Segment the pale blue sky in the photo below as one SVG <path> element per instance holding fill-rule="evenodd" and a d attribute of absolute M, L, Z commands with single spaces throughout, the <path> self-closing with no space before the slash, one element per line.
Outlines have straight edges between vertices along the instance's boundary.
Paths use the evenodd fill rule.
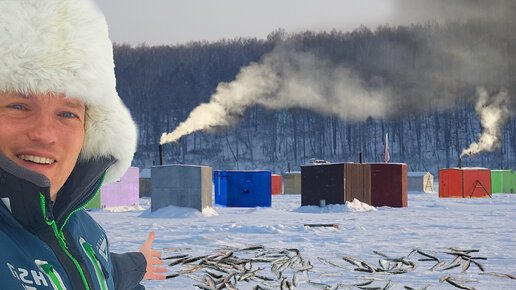
<path fill-rule="evenodd" d="M 183 43 L 201 40 L 215 41 L 222 38 L 249 37 L 265 38 L 272 31 L 282 28 L 291 33 L 307 30 L 317 31 L 334 29 L 348 31 L 363 25 L 373 28 L 383 24 L 404 24 L 438 18 L 447 13 L 452 13 L 456 10 L 465 11 L 464 6 L 459 9 L 450 6 L 451 0 L 340 0 L 94 0 L 105 14 L 109 27 L 111 40 L 118 43 L 129 43 L 134 45 L 144 42 L 150 45 Z M 437 7 L 436 3 L 445 3 L 444 7 Z M 452 3 L 466 2 L 464 0 L 456 0 Z"/>
<path fill-rule="evenodd" d="M 320 0 L 316 1 L 304 0 L 152 0 L 95 0 L 105 15 L 109 26 L 111 38 L 114 42 L 123 42 L 134 44 L 145 42 L 150 45 L 159 44 L 173 44 L 199 40 L 215 41 L 222 38 L 251 37 L 264 38 L 271 32 L 279 28 L 283 28 L 288 32 L 296 32 L 306 30 L 312 30 L 316 31 L 333 29 L 348 30 L 355 28 L 362 24 L 373 27 L 390 22 L 393 12 L 390 0 Z"/>

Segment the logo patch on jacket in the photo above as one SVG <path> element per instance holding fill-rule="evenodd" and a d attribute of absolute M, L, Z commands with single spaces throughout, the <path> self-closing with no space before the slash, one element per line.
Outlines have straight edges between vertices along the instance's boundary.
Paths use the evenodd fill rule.
<path fill-rule="evenodd" d="M 14 266 L 7 262 L 6 265 L 9 269 L 14 277 L 18 279 L 22 283 L 21 285 L 26 289 L 36 289 L 38 288 L 28 285 L 42 286 L 40 285 L 49 286 L 47 281 L 44 273 L 38 270 L 30 270 L 23 268 Z"/>
<path fill-rule="evenodd" d="M 106 263 L 108 260 L 108 259 L 107 241 L 105 237 L 102 237 L 101 240 L 100 239 L 97 243 L 98 254 L 99 253 L 104 259 Z"/>

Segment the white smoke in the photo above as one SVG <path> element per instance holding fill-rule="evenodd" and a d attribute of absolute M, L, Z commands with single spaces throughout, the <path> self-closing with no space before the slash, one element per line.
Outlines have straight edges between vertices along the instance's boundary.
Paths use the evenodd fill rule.
<path fill-rule="evenodd" d="M 511 111 L 509 105 L 510 100 L 506 91 L 502 91 L 495 95 L 490 96 L 486 89 L 481 87 L 477 89 L 477 101 L 475 105 L 475 111 L 482 127 L 482 132 L 479 136 L 478 141 L 473 143 L 466 149 L 464 149 L 460 157 L 466 155 L 473 156 L 485 152 L 493 151 L 500 148 L 502 139 L 504 126 L 511 116 Z"/>
<path fill-rule="evenodd" d="M 475 96 L 463 94 L 480 84 L 490 88 L 506 87 L 514 94 L 512 69 L 507 60 L 514 54 L 508 49 L 515 41 L 516 19 L 513 12 L 516 8 L 516 2 L 508 0 L 458 0 L 451 6 L 450 1 L 396 0 L 397 8 L 405 14 L 413 8 L 422 13 L 433 11 L 437 15 L 446 10 L 451 19 L 468 9 L 467 17 L 474 17 L 471 23 L 462 27 L 460 23 L 450 23 L 459 27 L 455 34 L 448 35 L 445 30 L 437 30 L 435 34 L 420 30 L 426 38 L 422 39 L 408 28 L 408 34 L 402 33 L 402 37 L 408 37 L 408 45 L 402 40 L 397 44 L 394 40 L 384 43 L 388 49 L 371 49 L 363 61 L 364 65 L 358 64 L 352 69 L 324 59 L 324 53 L 315 51 L 300 53 L 299 49 L 311 49 L 293 41 L 292 46 L 279 44 L 275 49 L 260 60 L 242 68 L 233 82 L 220 83 L 208 103 L 204 103 L 195 108 L 185 120 L 172 133 L 162 133 L 160 144 L 178 141 L 181 137 L 197 131 L 207 131 L 234 124 L 242 118 L 248 108 L 258 105 L 273 109 L 301 108 L 339 117 L 343 120 L 362 121 L 370 117 L 377 120 L 403 116 L 414 113 L 450 109 L 464 102 L 471 102 Z M 474 154 L 499 148 L 504 124 L 510 116 L 507 91 L 490 97 L 484 89 L 479 89 L 477 96 L 477 114 L 484 130 L 478 141 L 465 150 L 463 154 Z M 516 100 L 511 107 L 516 109 Z"/>
<path fill-rule="evenodd" d="M 175 142 L 181 137 L 201 130 L 206 131 L 216 127 L 231 125 L 243 116 L 247 108 L 255 105 L 259 105 L 272 109 L 300 108 L 313 110 L 323 114 L 338 116 L 343 119 L 357 121 L 364 120 L 368 117 L 383 118 L 392 112 L 394 108 L 388 103 L 389 91 L 370 88 L 366 89 L 360 78 L 354 75 L 352 71 L 346 68 L 329 63 L 316 57 L 312 54 L 289 51 L 283 48 L 279 48 L 265 56 L 259 63 L 251 63 L 248 67 L 243 67 L 233 82 L 219 84 L 209 103 L 204 103 L 195 108 L 186 120 L 179 125 L 172 133 L 162 133 L 160 144 Z"/>

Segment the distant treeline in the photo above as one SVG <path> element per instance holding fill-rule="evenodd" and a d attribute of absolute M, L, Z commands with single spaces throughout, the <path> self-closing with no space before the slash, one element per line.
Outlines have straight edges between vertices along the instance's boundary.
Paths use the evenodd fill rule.
<path fill-rule="evenodd" d="M 438 168 L 456 166 L 461 151 L 478 138 L 481 128 L 473 110 L 473 103 L 476 86 L 483 86 L 493 91 L 506 89 L 514 102 L 516 66 L 516 37 L 503 31 L 515 31 L 502 22 L 496 23 L 463 22 L 443 24 L 432 23 L 396 27 L 382 26 L 373 31 L 364 27 L 345 33 L 340 31 L 287 34 L 281 30 L 272 33 L 265 39 L 236 39 L 213 42 L 192 42 L 184 45 L 164 46 L 142 46 L 115 45 L 114 50 L 118 92 L 131 111 L 139 127 L 139 141 L 134 166 L 147 167 L 158 161 L 158 144 L 162 133 L 172 131 L 200 103 L 207 102 L 220 82 L 231 82 L 243 66 L 256 61 L 279 45 L 298 51 L 308 51 L 317 57 L 351 69 L 358 74 L 367 87 L 389 87 L 395 96 L 406 100 L 400 111 L 385 120 L 368 119 L 364 122 L 352 122 L 332 116 L 323 116 L 307 110 L 296 109 L 272 111 L 257 107 L 249 108 L 240 123 L 230 128 L 220 128 L 215 132 L 198 132 L 180 139 L 178 144 L 164 145 L 164 162 L 169 163 L 204 164 L 216 169 L 270 169 L 280 173 L 286 171 L 289 163 L 294 171 L 313 158 L 335 161 L 357 161 L 360 152 L 367 162 L 381 162 L 385 135 L 389 132 L 391 161 L 408 163 L 410 171 L 430 171 L 435 174 Z M 463 165 L 496 168 L 516 168 L 516 121 L 514 117 L 505 125 L 503 143 L 499 151 L 465 159 Z"/>

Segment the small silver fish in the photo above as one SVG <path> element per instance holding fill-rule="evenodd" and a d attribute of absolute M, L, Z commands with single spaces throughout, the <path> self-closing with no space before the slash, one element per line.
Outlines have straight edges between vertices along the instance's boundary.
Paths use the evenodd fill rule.
<path fill-rule="evenodd" d="M 224 283 L 224 285 L 225 285 L 227 289 L 232 290 L 237 290 L 239 289 L 233 286 L 233 285 L 228 282 Z"/>
<path fill-rule="evenodd" d="M 219 260 L 220 261 L 222 261 L 232 256 L 234 253 L 233 251 L 229 251 L 223 255 Z"/>
<path fill-rule="evenodd" d="M 196 266 L 198 267 L 193 267 L 192 269 L 186 270 L 182 270 L 178 272 L 182 275 L 185 274 L 193 273 L 200 270 L 204 268 L 203 266 Z"/>
<path fill-rule="evenodd" d="M 192 263 L 202 259 L 208 256 L 206 255 L 202 255 L 204 256 L 200 256 L 189 258 L 187 259 L 182 262 L 183 264 Z"/>
<path fill-rule="evenodd" d="M 326 288 L 331 286 L 329 285 L 324 283 L 312 281 L 310 280 L 308 280 L 307 283 L 312 286 L 319 288 Z"/>
<path fill-rule="evenodd" d="M 483 273 L 479 273 L 479 275 L 490 275 L 502 278 L 507 278 L 511 279 L 516 280 L 516 276 L 509 274 L 500 273 L 496 272 L 481 272 Z"/>
<path fill-rule="evenodd" d="M 239 252 L 252 251 L 264 249 L 264 246 L 260 245 L 253 245 L 237 250 Z"/>
<path fill-rule="evenodd" d="M 446 280 L 451 277 L 451 275 L 448 275 L 441 277 L 439 280 L 440 283 L 444 282 Z"/>
<path fill-rule="evenodd" d="M 175 259 L 186 258 L 190 256 L 187 254 L 182 254 L 180 255 L 176 255 L 163 258 L 160 259 L 163 260 L 168 260 Z"/>
<path fill-rule="evenodd" d="M 255 275 L 253 278 L 255 277 L 263 281 L 275 281 L 275 279 L 273 278 L 268 277 L 260 275 Z"/>
<path fill-rule="evenodd" d="M 462 273 L 465 273 L 468 269 L 470 267 L 471 261 L 469 258 L 462 266 Z"/>
<path fill-rule="evenodd" d="M 282 264 L 287 261 L 289 260 L 289 258 L 285 256 L 281 256 L 283 257 L 278 258 L 270 263 L 274 264 Z"/>
<path fill-rule="evenodd" d="M 247 271 L 251 271 L 253 267 L 252 265 L 252 261 L 249 261 L 245 263 L 244 266 L 244 270 Z"/>
<path fill-rule="evenodd" d="M 301 259 L 299 256 L 295 256 L 291 258 L 290 261 L 291 267 L 294 267 L 298 265 L 299 263 L 300 265 Z"/>
<path fill-rule="evenodd" d="M 167 275 L 165 279 L 175 278 L 176 277 L 180 276 L 180 274 L 178 273 L 175 273 Z"/>
<path fill-rule="evenodd" d="M 429 258 L 422 258 L 418 259 L 418 261 L 435 261 L 435 259 Z"/>
<path fill-rule="evenodd" d="M 296 287 L 299 285 L 299 278 L 296 272 L 293 273 L 292 282 L 293 286 Z"/>
<path fill-rule="evenodd" d="M 281 273 L 282 272 L 290 265 L 290 261 L 287 261 L 281 265 L 278 269 L 278 271 Z"/>
<path fill-rule="evenodd" d="M 323 273 L 318 276 L 321 277 L 334 277 L 341 276 L 344 274 L 342 273 L 337 272 L 333 272 L 331 273 Z"/>
<path fill-rule="evenodd" d="M 439 270 L 442 271 L 440 272 L 447 270 L 452 269 L 456 267 L 458 267 L 461 265 L 459 264 L 452 264 L 450 265 L 449 265 Z"/>
<path fill-rule="evenodd" d="M 485 272 L 485 270 L 483 266 L 479 263 L 474 260 L 471 260 L 471 262 L 475 264 L 482 272 Z"/>
<path fill-rule="evenodd" d="M 238 273 L 236 272 L 229 272 L 231 273 L 227 273 L 229 274 L 225 276 L 223 282 L 224 284 L 230 281 L 234 275 L 235 276 Z"/>
<path fill-rule="evenodd" d="M 456 277 L 454 277 L 451 276 L 447 278 L 454 281 L 463 282 L 480 282 L 477 280 L 469 280 Z"/>
<path fill-rule="evenodd" d="M 213 278 L 218 279 L 223 277 L 223 275 L 222 274 L 218 274 L 208 270 L 205 270 L 205 272 Z"/>
<path fill-rule="evenodd" d="M 199 277 L 195 275 L 186 273 L 186 274 L 183 275 L 191 279 L 203 284 L 204 285 L 205 280 L 200 277 Z"/>
<path fill-rule="evenodd" d="M 184 258 L 178 259 L 168 264 L 168 266 L 174 266 L 178 264 L 182 263 L 188 259 L 188 257 L 186 257 Z"/>
<path fill-rule="evenodd" d="M 354 278 L 361 280 L 369 280 L 380 281 L 384 281 L 388 280 L 388 279 L 372 276 L 357 276 Z"/>
<path fill-rule="evenodd" d="M 239 276 L 238 281 L 246 280 L 247 279 L 251 277 L 256 275 L 258 272 L 262 270 L 262 268 L 257 268 L 256 270 L 250 271 L 245 273 Z"/>
<path fill-rule="evenodd" d="M 454 281 L 450 279 L 446 279 L 445 281 L 450 284 L 458 288 L 463 289 L 471 290 L 475 290 L 475 288 L 473 287 L 466 286 L 455 283 Z"/>
<path fill-rule="evenodd" d="M 439 259 L 434 256 L 424 252 L 422 250 L 418 249 L 417 252 L 418 253 L 428 258 L 435 259 L 433 260 L 439 261 Z"/>
<path fill-rule="evenodd" d="M 200 289 L 207 290 L 217 290 L 214 288 L 212 288 L 206 285 L 200 284 L 195 284 L 192 286 L 194 286 Z"/>
<path fill-rule="evenodd" d="M 347 262 L 356 266 L 362 268 L 362 264 L 361 261 L 355 258 L 348 256 L 343 256 L 342 259 Z"/>
<path fill-rule="evenodd" d="M 412 257 L 415 253 L 417 253 L 420 248 L 415 248 L 407 255 L 407 259 L 408 258 Z"/>
<path fill-rule="evenodd" d="M 191 250 L 191 248 L 163 248 L 163 251 L 175 252 L 179 252 L 185 250 Z"/>
<path fill-rule="evenodd" d="M 428 270 L 432 271 L 433 271 L 433 270 L 446 264 L 446 261 L 440 261 L 439 262 L 438 261 L 435 265 Z"/>
<path fill-rule="evenodd" d="M 378 251 L 374 250 L 373 249 L 373 253 L 374 253 L 381 256 L 385 258 L 388 258 L 388 256 Z"/>
<path fill-rule="evenodd" d="M 462 261 L 462 257 L 464 256 L 460 256 L 460 255 L 456 257 L 450 264 L 457 264 L 461 262 Z"/>
<path fill-rule="evenodd" d="M 395 284 L 390 280 L 388 280 L 386 284 L 382 287 L 382 290 L 389 290 L 393 288 Z"/>
<path fill-rule="evenodd" d="M 385 259 L 379 259 L 379 264 L 381 268 L 385 270 L 389 269 L 389 263 L 390 265 L 389 261 L 388 261 Z"/>
<path fill-rule="evenodd" d="M 204 276 L 205 284 L 212 288 L 216 288 L 216 283 L 211 276 L 210 276 L 206 274 Z"/>
<path fill-rule="evenodd" d="M 283 278 L 280 284 L 280 289 L 283 290 L 288 290 L 287 281 L 287 279 L 285 278 Z"/>
<path fill-rule="evenodd" d="M 368 280 L 370 281 L 354 284 L 351 285 L 354 286 L 360 287 L 369 285 L 373 283 L 374 281 L 372 280 Z"/>

